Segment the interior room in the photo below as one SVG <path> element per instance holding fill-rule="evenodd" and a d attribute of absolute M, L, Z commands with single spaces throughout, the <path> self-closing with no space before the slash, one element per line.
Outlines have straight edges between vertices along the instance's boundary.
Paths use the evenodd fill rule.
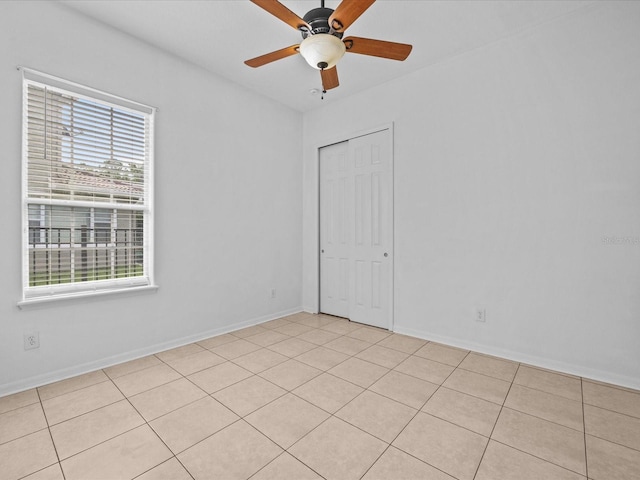
<path fill-rule="evenodd" d="M 605 480 L 640 478 L 640 1 L 372 1 L 344 35 L 398 42 L 413 46 L 404 62 L 347 52 L 337 65 L 340 86 L 332 85 L 293 48 L 286 57 L 254 69 L 243 62 L 303 40 L 261 1 L 0 1 L 0 143 L 3 147 L 0 318 L 0 479 L 175 478 L 406 478 L 478 480 L 525 478 Z M 153 214 L 145 225 L 145 287 L 36 296 L 29 280 L 29 217 L 26 171 L 25 81 L 31 74 L 153 110 L 152 168 L 145 183 Z M 369 172 L 365 189 L 386 181 L 386 192 L 368 204 L 363 230 L 384 219 L 384 247 L 368 250 L 376 259 L 363 271 L 350 257 L 347 270 L 332 270 L 331 234 L 358 235 L 358 217 L 340 231 L 327 212 L 342 211 L 328 198 L 358 203 L 358 185 L 343 196 L 326 168 L 335 158 L 358 162 L 359 147 L 380 133 L 383 139 L 368 150 L 382 156 L 386 170 Z M 283 0 L 279 3 L 300 16 L 320 5 L 319 0 Z M 360 293 L 385 311 L 374 321 L 372 310 L 358 314 Z M 330 306 L 334 288 L 349 304 Z M 326 0 L 326 8 L 338 10 L 340 0 Z M 373 282 L 358 290 L 363 274 Z"/>

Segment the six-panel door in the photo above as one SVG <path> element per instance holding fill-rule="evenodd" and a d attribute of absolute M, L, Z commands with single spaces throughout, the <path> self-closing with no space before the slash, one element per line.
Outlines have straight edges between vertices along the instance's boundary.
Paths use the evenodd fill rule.
<path fill-rule="evenodd" d="M 392 182 L 391 145 L 389 129 L 355 138 L 348 141 L 322 148 L 320 152 L 320 265 L 321 285 L 320 306 L 322 312 L 340 316 L 362 323 L 385 328 L 391 328 L 392 303 L 392 246 L 393 242 L 392 219 Z"/>

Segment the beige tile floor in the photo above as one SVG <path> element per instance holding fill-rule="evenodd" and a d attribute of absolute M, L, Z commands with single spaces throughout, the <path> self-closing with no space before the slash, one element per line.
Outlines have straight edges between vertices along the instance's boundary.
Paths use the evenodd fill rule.
<path fill-rule="evenodd" d="M 640 392 L 558 373 L 367 327 L 334 317 L 301 313 L 0 399 L 0 479 L 64 479 L 68 480 L 121 479 L 303 479 L 546 480 L 630 480 L 640 478 Z"/>

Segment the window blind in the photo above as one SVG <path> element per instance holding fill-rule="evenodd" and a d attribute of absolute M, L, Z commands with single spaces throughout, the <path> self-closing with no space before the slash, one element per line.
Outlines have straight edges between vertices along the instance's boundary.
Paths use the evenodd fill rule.
<path fill-rule="evenodd" d="M 23 149 L 24 231 L 24 299 L 151 284 L 151 202 L 153 110 L 147 107 L 133 108 L 135 103 L 33 71 L 26 71 L 24 75 Z"/>

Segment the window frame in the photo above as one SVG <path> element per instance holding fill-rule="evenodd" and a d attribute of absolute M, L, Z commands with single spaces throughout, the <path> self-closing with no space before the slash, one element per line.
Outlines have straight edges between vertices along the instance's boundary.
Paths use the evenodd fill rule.
<path fill-rule="evenodd" d="M 27 305 L 81 297 L 157 289 L 154 277 L 154 129 L 156 108 L 136 102 L 24 67 L 18 67 L 22 74 L 22 186 L 21 201 L 22 241 L 21 245 L 22 259 L 22 298 L 17 303 L 20 308 Z M 142 207 L 118 203 L 67 199 L 55 201 L 51 199 L 30 197 L 28 177 L 29 155 L 29 128 L 28 123 L 29 89 L 30 84 L 76 98 L 93 102 L 122 111 L 128 111 L 144 117 L 146 138 L 144 142 L 145 146 Z M 142 275 L 94 280 L 70 282 L 37 286 L 30 286 L 30 241 L 32 234 L 30 228 L 31 219 L 30 212 L 34 205 L 40 205 L 39 222 L 42 230 L 37 231 L 40 238 L 46 234 L 45 211 L 48 205 L 62 207 L 89 208 L 91 225 L 91 241 L 96 243 L 98 234 L 94 226 L 97 211 L 110 211 L 110 242 L 114 240 L 114 219 L 120 210 L 130 213 L 133 219 L 136 212 L 141 212 L 143 217 L 142 242 L 143 268 Z M 117 190 L 112 190 L 111 195 L 118 194 Z"/>

